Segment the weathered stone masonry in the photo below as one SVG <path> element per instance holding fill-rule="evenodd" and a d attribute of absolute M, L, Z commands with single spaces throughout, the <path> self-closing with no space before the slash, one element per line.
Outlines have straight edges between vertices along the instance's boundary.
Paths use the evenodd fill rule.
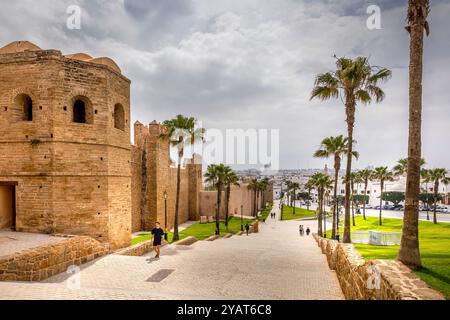
<path fill-rule="evenodd" d="M 130 81 L 122 75 L 113 61 L 107 58 L 93 59 L 85 54 L 64 56 L 58 50 L 43 50 L 27 42 L 16 42 L 0 49 L 0 185 L 15 188 L 15 227 L 17 231 L 48 233 L 60 233 L 88 235 L 100 241 L 110 243 L 113 249 L 130 244 L 131 220 L 130 123 Z"/>
<path fill-rule="evenodd" d="M 326 255 L 330 269 L 335 270 L 342 290 L 345 297 L 349 300 L 443 300 L 444 298 L 441 293 L 431 288 L 425 283 L 406 266 L 397 261 L 385 260 L 364 260 L 352 244 L 347 244 L 339 243 L 335 240 L 321 238 L 314 234 L 316 240 L 323 253 Z"/>
<path fill-rule="evenodd" d="M 154 222 L 159 221 L 164 226 L 165 219 L 164 215 L 165 205 L 164 193 L 167 192 L 167 227 L 172 228 L 174 224 L 177 174 L 176 165 L 171 163 L 169 142 L 160 138 L 165 127 L 155 121 L 146 126 L 138 122 L 134 125 L 135 137 L 135 144 L 132 148 L 132 226 L 133 232 L 154 228 Z M 179 224 L 189 220 L 199 220 L 199 194 L 202 190 L 202 166 L 200 157 L 196 155 L 193 163 L 191 159 L 187 159 L 182 167 L 181 172 L 179 215 Z"/>

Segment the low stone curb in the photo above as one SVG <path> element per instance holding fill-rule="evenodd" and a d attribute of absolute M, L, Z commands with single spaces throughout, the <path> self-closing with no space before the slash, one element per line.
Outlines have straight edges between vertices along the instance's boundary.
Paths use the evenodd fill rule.
<path fill-rule="evenodd" d="M 152 240 L 148 240 L 143 242 L 121 249 L 117 250 L 118 251 L 114 252 L 115 255 L 132 256 L 141 256 L 152 251 L 153 251 L 153 242 Z M 161 246 L 164 246 L 168 244 L 164 239 Z"/>
<path fill-rule="evenodd" d="M 424 282 L 406 266 L 399 261 L 385 260 L 364 260 L 353 244 L 338 243 L 338 241 L 319 237 L 316 233 L 312 235 L 327 258 L 328 264 L 331 270 L 335 270 L 343 293 L 347 300 L 445 300 L 443 294 L 431 288 Z"/>
<path fill-rule="evenodd" d="M 189 236 L 185 238 L 176 242 L 172 243 L 172 245 L 182 245 L 187 246 L 191 245 L 196 242 L 198 241 L 198 239 L 192 236 Z"/>
<path fill-rule="evenodd" d="M 222 238 L 226 238 L 227 239 L 232 237 L 234 235 L 232 233 L 228 233 Z"/>
<path fill-rule="evenodd" d="M 213 241 L 221 237 L 218 235 L 215 235 L 211 236 L 204 240 L 207 241 Z"/>
<path fill-rule="evenodd" d="M 242 236 L 245 232 L 243 231 L 241 231 L 235 234 L 238 236 Z"/>

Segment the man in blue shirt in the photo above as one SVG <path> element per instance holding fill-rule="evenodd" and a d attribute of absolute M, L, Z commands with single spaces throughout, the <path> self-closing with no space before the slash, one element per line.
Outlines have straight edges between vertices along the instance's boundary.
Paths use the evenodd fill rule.
<path fill-rule="evenodd" d="M 155 227 L 151 232 L 151 233 L 153 237 L 153 246 L 156 253 L 156 254 L 155 258 L 159 258 L 160 254 L 160 248 L 162 240 L 164 233 L 163 229 L 160 227 L 160 223 L 158 222 L 155 223 Z"/>

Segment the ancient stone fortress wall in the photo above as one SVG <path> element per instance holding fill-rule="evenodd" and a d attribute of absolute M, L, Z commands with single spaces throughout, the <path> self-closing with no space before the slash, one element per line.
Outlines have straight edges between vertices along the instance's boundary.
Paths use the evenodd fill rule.
<path fill-rule="evenodd" d="M 130 105 L 130 81 L 122 75 L 116 64 L 109 58 L 93 58 L 86 54 L 64 55 L 58 50 L 43 50 L 28 42 L 15 42 L 0 49 L 0 185 L 13 188 L 15 195 L 15 205 L 13 226 L 16 231 L 86 235 L 117 248 L 129 245 L 131 237 L 131 218 Z"/>
<path fill-rule="evenodd" d="M 328 262 L 330 269 L 335 270 L 342 290 L 346 299 L 351 300 L 443 300 L 444 298 L 441 293 L 431 288 L 425 283 L 406 266 L 400 262 L 387 260 L 364 260 L 352 244 L 347 244 L 339 243 L 335 240 L 321 238 L 314 235 L 317 242 L 322 251 L 327 257 Z"/>
<path fill-rule="evenodd" d="M 151 230 L 154 226 L 154 222 L 159 221 L 164 228 L 165 218 L 165 204 L 164 193 L 167 193 L 167 227 L 172 228 L 174 224 L 177 178 L 177 170 L 176 165 L 170 161 L 170 147 L 168 141 L 160 138 L 165 127 L 155 121 L 146 126 L 136 121 L 134 127 L 135 137 L 131 152 L 132 164 L 132 231 L 136 232 L 144 230 Z M 180 177 L 179 220 L 180 224 L 190 220 L 199 220 L 199 194 L 202 189 L 202 166 L 200 157 L 195 155 L 194 160 L 187 159 L 182 167 Z"/>
<path fill-rule="evenodd" d="M 83 264 L 103 256 L 109 252 L 109 245 L 101 243 L 87 236 L 77 236 L 73 237 L 69 237 L 65 240 L 54 244 L 41 246 L 10 255 L 0 257 L 0 281 L 40 281 L 57 274 L 67 271 L 69 267 Z"/>

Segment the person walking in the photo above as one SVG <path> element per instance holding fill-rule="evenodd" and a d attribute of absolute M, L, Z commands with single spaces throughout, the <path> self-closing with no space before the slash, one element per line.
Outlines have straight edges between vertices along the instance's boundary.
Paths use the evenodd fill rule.
<path fill-rule="evenodd" d="M 164 232 L 162 228 L 161 227 L 159 222 L 155 222 L 155 227 L 151 232 L 153 240 L 153 246 L 156 253 L 155 259 L 156 258 L 157 260 L 160 256 L 160 250 L 163 234 L 164 236 Z"/>
<path fill-rule="evenodd" d="M 309 226 L 306 230 L 307 237 L 308 235 L 309 237 L 310 232 L 311 232 L 309 228 Z"/>
<path fill-rule="evenodd" d="M 248 223 L 245 225 L 245 226 L 247 237 L 249 234 L 250 227 Z"/>

